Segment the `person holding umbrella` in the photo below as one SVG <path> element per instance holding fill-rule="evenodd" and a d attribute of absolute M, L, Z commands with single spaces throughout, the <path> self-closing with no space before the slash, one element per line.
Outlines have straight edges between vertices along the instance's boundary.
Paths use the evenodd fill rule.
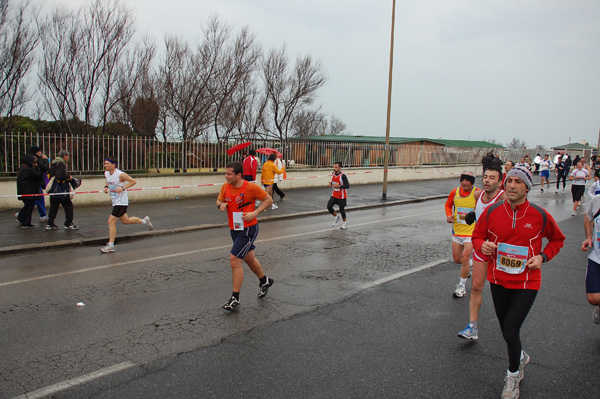
<path fill-rule="evenodd" d="M 273 185 L 275 181 L 275 174 L 283 174 L 285 170 L 284 165 L 280 170 L 274 162 L 277 158 L 277 154 L 274 152 L 269 155 L 267 162 L 263 165 L 261 175 L 261 181 L 265 188 L 265 190 L 269 196 L 273 197 Z M 278 207 L 274 202 L 271 207 L 272 211 L 278 209 Z"/>

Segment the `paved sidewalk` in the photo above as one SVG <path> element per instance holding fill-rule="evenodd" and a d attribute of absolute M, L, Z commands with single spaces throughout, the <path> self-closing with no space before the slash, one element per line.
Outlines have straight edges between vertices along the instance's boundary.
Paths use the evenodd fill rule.
<path fill-rule="evenodd" d="M 4 254 L 48 248 L 75 245 L 104 245 L 108 237 L 107 221 L 111 210 L 110 198 L 106 196 L 106 206 L 77 206 L 77 195 L 74 201 L 74 223 L 81 228 L 77 231 L 66 230 L 62 228 L 64 221 L 64 212 L 61 207 L 54 223 L 59 226 L 59 230 L 45 230 L 45 223 L 37 223 L 39 218 L 36 207 L 32 219 L 37 226 L 31 229 L 21 229 L 13 215 L 18 209 L 0 211 L 0 254 Z M 130 203 L 128 215 L 142 217 L 149 215 L 155 229 L 151 231 L 142 225 L 124 225 L 117 223 L 117 242 L 150 236 L 226 226 L 227 222 L 225 214 L 218 211 L 215 206 L 216 196 L 178 199 Z M 382 184 L 356 185 L 350 187 L 347 210 L 351 212 L 359 208 L 392 205 L 430 199 L 445 198 L 451 190 L 459 185 L 457 177 L 449 179 L 388 183 L 387 200 L 382 201 Z M 281 202 L 276 194 L 275 198 L 280 208 L 275 211 L 267 210 L 258 219 L 264 221 L 276 218 L 300 217 L 304 215 L 327 214 L 326 205 L 331 193 L 329 187 L 286 190 L 284 182 L 281 188 L 287 193 L 285 199 Z M 481 187 L 481 178 L 477 178 L 476 186 Z M 348 219 L 351 225 L 352 216 L 349 212 Z"/>

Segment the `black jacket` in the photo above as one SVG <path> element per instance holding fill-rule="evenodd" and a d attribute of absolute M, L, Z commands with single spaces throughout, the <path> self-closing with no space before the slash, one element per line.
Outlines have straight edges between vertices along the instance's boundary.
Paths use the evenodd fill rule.
<path fill-rule="evenodd" d="M 22 166 L 18 173 L 17 178 L 17 194 L 21 195 L 26 194 L 39 194 L 39 188 L 43 181 L 42 172 L 30 166 Z M 27 199 L 31 199 L 35 201 L 36 197 L 24 197 L 26 198 L 21 198 L 22 200 Z"/>

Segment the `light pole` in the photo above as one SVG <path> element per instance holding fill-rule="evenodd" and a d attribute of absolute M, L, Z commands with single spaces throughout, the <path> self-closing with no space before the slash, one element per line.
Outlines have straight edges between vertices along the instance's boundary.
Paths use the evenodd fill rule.
<path fill-rule="evenodd" d="M 397 1 L 393 0 L 392 15 L 391 31 L 390 54 L 389 71 L 388 94 L 387 107 L 386 130 L 386 141 L 384 151 L 384 164 L 383 187 L 382 199 L 385 200 L 387 197 L 387 183 L 389 164 L 389 147 L 390 125 L 391 104 L 392 86 L 393 57 L 394 37 L 395 11 L 395 5 Z"/>

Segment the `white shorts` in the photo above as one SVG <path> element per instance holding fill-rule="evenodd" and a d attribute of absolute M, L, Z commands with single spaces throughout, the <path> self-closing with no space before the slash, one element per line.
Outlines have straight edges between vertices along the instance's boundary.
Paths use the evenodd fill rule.
<path fill-rule="evenodd" d="M 461 245 L 463 245 L 466 243 L 470 243 L 471 241 L 471 237 L 452 236 L 452 241 L 457 243 Z"/>

